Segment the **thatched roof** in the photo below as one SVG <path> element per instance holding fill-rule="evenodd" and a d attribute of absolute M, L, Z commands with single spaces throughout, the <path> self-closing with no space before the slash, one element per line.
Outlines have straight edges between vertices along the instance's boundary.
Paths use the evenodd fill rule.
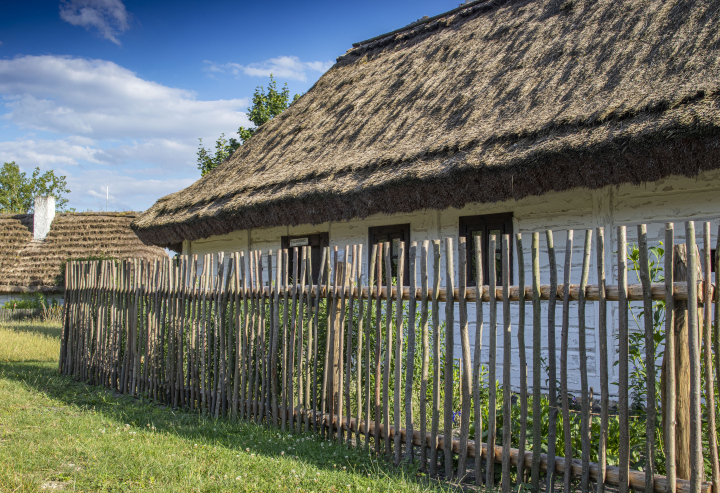
<path fill-rule="evenodd" d="M 0 214 L 0 293 L 45 292 L 56 292 L 62 290 L 62 285 L 58 285 L 58 277 L 61 271 L 61 266 L 66 260 L 93 257 L 160 259 L 168 256 L 162 248 L 143 244 L 130 227 L 130 223 L 137 217 L 137 213 L 60 213 L 55 216 L 49 233 L 43 241 L 33 241 L 33 214 L 12 215 L 8 214 Z"/>
<path fill-rule="evenodd" d="M 266 125 L 225 163 L 189 187 L 161 199 L 132 225 L 142 239 L 163 245 L 251 228 L 343 220 L 376 214 L 459 207 L 467 203 L 499 201 L 579 187 L 596 188 L 611 184 L 647 182 L 672 174 L 695 175 L 701 170 L 720 167 L 720 0 L 561 0 L 557 1 L 502 0 L 473 3 L 422 23 L 355 45 L 297 102 Z"/>

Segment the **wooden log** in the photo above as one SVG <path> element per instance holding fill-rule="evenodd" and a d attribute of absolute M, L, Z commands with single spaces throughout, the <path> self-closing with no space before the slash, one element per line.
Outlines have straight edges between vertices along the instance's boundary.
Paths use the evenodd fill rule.
<path fill-rule="evenodd" d="M 519 302 L 518 313 L 518 327 L 517 331 L 518 349 L 518 356 L 520 372 L 519 392 L 520 406 L 520 412 L 519 451 L 520 456 L 524 456 L 527 440 L 527 422 L 528 416 L 527 399 L 528 395 L 527 380 L 526 344 L 525 337 L 525 301 L 522 297 Z M 516 241 L 518 272 L 518 284 L 521 292 L 525 292 L 525 269 L 522 238 L 521 234 L 517 233 L 515 237 Z M 525 475 L 524 464 L 519 460 L 516 476 L 516 483 L 518 486 L 525 483 Z"/>
<path fill-rule="evenodd" d="M 642 301 L 642 284 L 634 284 L 627 287 L 625 299 L 629 301 Z M 675 300 L 684 301 L 688 299 L 687 283 L 675 282 L 673 288 Z M 664 301 L 666 292 L 664 283 L 652 283 L 651 287 L 652 299 L 656 301 Z M 587 285 L 585 289 L 585 301 L 599 301 L 599 285 Z M 605 286 L 606 301 L 619 301 L 619 289 L 615 286 Z M 579 284 L 569 284 L 569 301 L 578 301 L 580 296 Z M 380 300 L 386 300 L 389 295 L 393 299 L 397 299 L 397 287 L 391 287 L 389 294 L 387 288 L 380 289 Z M 520 300 L 520 290 L 518 286 L 509 286 L 510 302 L 516 302 Z M 477 299 L 477 287 L 468 287 L 466 291 L 466 301 L 474 303 Z M 377 290 L 373 288 L 371 296 L 366 285 L 359 291 L 363 299 L 377 299 Z M 549 300 L 551 291 L 549 284 L 540 285 L 541 301 Z M 443 302 L 447 301 L 448 295 L 446 288 L 442 287 L 437 290 L 438 301 Z M 555 299 L 561 301 L 565 298 L 565 286 L 561 284 L 557 288 Z M 705 289 L 703 283 L 699 281 L 698 302 L 702 303 Z M 482 301 L 490 301 L 490 291 L 487 285 L 483 287 Z M 410 296 L 410 287 L 404 286 L 401 295 L 403 300 L 408 300 Z M 526 286 L 524 299 L 532 302 L 532 291 L 530 286 Z M 502 287 L 498 286 L 495 292 L 497 301 L 502 301 Z M 711 300 L 716 296 L 716 287 L 711 283 L 709 287 Z M 314 285 L 309 288 L 312 297 L 318 296 L 318 286 Z M 328 296 L 327 288 L 320 286 L 320 297 Z M 453 293 L 453 301 L 459 301 L 459 289 L 455 289 Z M 421 291 L 417 289 L 414 296 L 417 301 L 421 300 Z M 263 288 L 267 297 L 269 288 Z M 431 287 L 429 295 L 434 291 Z"/>
<path fill-rule="evenodd" d="M 715 307 L 714 318 L 714 342 L 715 364 L 715 381 L 720 382 L 720 290 L 716 288 L 713 298 Z M 719 226 L 716 240 L 715 259 L 716 272 L 715 277 L 716 285 L 720 279 L 720 226 Z M 714 493 L 720 493 L 720 475 L 716 475 L 713 472 Z M 709 278 L 705 281 L 710 282 Z"/>
<path fill-rule="evenodd" d="M 702 452 L 701 383 L 699 334 L 698 319 L 697 277 L 698 255 L 696 250 L 695 231 L 694 221 L 687 221 L 686 226 L 686 244 L 688 259 L 688 337 L 690 372 L 690 448 L 689 453 L 691 476 L 690 474 L 691 493 L 699 493 L 704 472 L 704 464 Z"/>
<path fill-rule="evenodd" d="M 501 488 L 504 493 L 508 493 L 511 487 L 510 468 L 511 422 L 512 389 L 511 384 L 512 346 L 511 319 L 509 295 L 510 275 L 510 236 L 505 233 L 502 237 L 501 271 L 503 286 L 503 432 L 502 477 Z"/>
<path fill-rule="evenodd" d="M 428 277 L 428 256 L 429 240 L 423 240 L 421 247 L 420 273 L 421 291 L 420 321 L 422 346 L 421 387 L 419 401 L 420 436 L 427 436 L 427 389 L 429 373 L 429 341 L 428 318 L 428 292 L 429 288 Z M 427 448 L 423 446 L 420 451 L 420 471 L 427 471 Z"/>
<path fill-rule="evenodd" d="M 705 376 L 705 394 L 708 444 L 710 451 L 711 469 L 714 492 L 720 492 L 720 465 L 718 461 L 718 454 L 717 433 L 713 432 L 716 428 L 715 400 L 713 366 L 712 341 L 712 297 L 709 289 L 712 275 L 711 268 L 711 242 L 710 223 L 706 221 L 703 225 L 704 269 L 704 280 L 703 287 L 705 291 L 703 297 L 705 301 L 703 308 L 704 312 L 703 318 L 704 328 L 702 333 Z"/>
<path fill-rule="evenodd" d="M 475 430 L 474 439 L 481 444 L 483 433 L 482 410 L 482 403 L 480 397 L 480 388 L 482 384 L 482 369 L 481 364 L 483 329 L 483 310 L 482 293 L 483 281 L 482 258 L 482 236 L 474 236 L 474 246 L 473 250 L 475 261 L 475 276 L 477 288 L 480 293 L 475 302 L 476 312 L 476 325 L 474 355 L 473 382 L 472 386 L 473 392 Z M 481 465 L 482 454 L 475 454 L 474 470 L 476 485 L 482 486 L 482 474 Z M 424 431 L 421 429 L 421 436 L 425 436 Z M 426 288 L 426 279 L 423 287 Z"/>
<path fill-rule="evenodd" d="M 619 493 L 627 493 L 629 486 L 629 400 L 628 389 L 629 367 L 628 359 L 629 353 L 629 340 L 627 286 L 627 243 L 625 226 L 618 226 L 617 238 L 618 291 L 619 295 L 618 312 L 619 310 L 618 339 L 618 368 L 618 404 L 619 426 Z"/>
<path fill-rule="evenodd" d="M 401 422 L 401 386 L 402 364 L 403 336 L 403 302 L 400 296 L 395 303 L 395 348 L 394 363 L 394 392 L 393 415 L 395 429 L 399 429 Z M 398 288 L 404 285 L 404 278 L 405 246 L 404 242 L 400 241 L 398 247 L 399 252 L 398 256 L 397 273 L 396 281 Z M 402 453 L 401 449 L 402 447 L 399 434 L 394 438 L 395 466 L 399 465 Z M 391 351 L 391 346 L 388 346 L 388 351 Z"/>
<path fill-rule="evenodd" d="M 490 450 L 490 455 L 487 460 L 486 465 L 486 489 L 494 489 L 495 462 L 496 428 L 497 396 L 496 394 L 497 380 L 496 374 L 497 362 L 497 297 L 492 297 L 490 301 L 489 327 L 490 325 L 489 344 L 488 385 L 489 390 L 488 411 L 488 438 L 487 442 Z M 490 235 L 488 257 L 492 261 L 488 261 L 489 271 L 488 276 L 489 292 L 496 293 L 497 276 L 496 247 L 497 239 L 496 235 Z"/>
<path fill-rule="evenodd" d="M 438 448 L 437 443 L 439 428 L 440 406 L 440 328 L 439 305 L 438 294 L 440 290 L 441 262 L 441 249 L 440 240 L 433 240 L 433 288 L 431 297 L 432 303 L 433 356 L 433 393 L 431 431 L 431 439 L 430 474 L 434 476 L 438 474 Z"/>
<path fill-rule="evenodd" d="M 408 306 L 408 331 L 407 352 L 405 372 L 405 427 L 408 437 L 412 437 L 414 429 L 413 422 L 413 400 L 415 361 L 416 335 L 416 312 L 417 310 L 415 297 L 411 297 Z M 417 242 L 413 241 L 410 245 L 409 250 L 409 277 L 408 281 L 410 286 L 411 292 L 415 292 L 417 285 L 416 265 L 417 251 Z M 405 447 L 405 458 L 411 463 L 414 459 L 414 449 L 411 439 L 406 438 Z"/>
<path fill-rule="evenodd" d="M 567 469 L 573 469 L 573 476 L 580 476 L 582 469 L 582 460 L 575 459 L 568 465 L 563 457 L 557 457 L 555 463 L 555 474 L 564 474 Z M 344 420 L 341 424 L 336 421 L 337 417 L 326 414 L 319 414 L 317 419 L 329 426 L 331 421 L 333 426 L 353 430 L 357 430 L 357 423 L 354 419 L 349 423 Z M 644 491 L 644 471 L 629 471 L 629 486 L 636 491 Z M 473 458 L 479 455 L 487 461 L 488 455 L 487 447 L 484 443 L 480 448 L 473 439 L 468 442 L 468 456 Z M 387 433 L 392 440 L 396 434 L 393 427 L 387 428 L 383 425 L 370 420 L 369 425 L 372 434 L 376 432 L 383 438 Z M 619 486 L 619 471 L 617 467 L 607 466 L 606 485 L 614 487 Z M 412 440 L 414 446 L 429 447 L 433 444 L 430 435 L 426 435 L 424 441 L 419 431 L 415 431 Z M 654 481 L 655 486 L 654 493 L 665 493 L 667 486 L 665 477 L 657 474 Z M 690 481 L 679 479 L 675 490 L 679 493 L 690 493 Z M 590 481 L 597 481 L 599 473 L 597 463 L 590 463 Z M 520 458 L 517 449 L 510 449 L 511 466 L 516 466 Z M 522 459 L 525 463 L 525 469 L 530 468 L 532 464 L 532 452 L 528 451 Z M 495 446 L 494 456 L 497 463 L 500 464 L 503 451 L 501 446 Z M 712 493 L 712 484 L 704 481 L 701 485 L 701 493 Z M 547 473 L 547 455 L 543 453 L 541 457 L 541 472 Z M 459 438 L 453 438 L 451 447 L 454 454 L 459 453 Z M 445 446 L 445 440 L 444 435 L 439 435 L 436 447 L 442 450 Z M 401 440 L 406 441 L 406 429 L 400 429 Z"/>
<path fill-rule="evenodd" d="M 652 364 L 646 365 L 646 395 L 647 399 L 646 406 L 646 445 L 645 449 L 646 463 L 645 470 L 646 490 L 652 490 L 654 477 L 655 463 L 655 433 L 656 421 L 655 412 L 656 408 L 655 397 L 655 351 L 653 307 L 650 286 L 651 282 L 649 260 L 648 255 L 647 226 L 642 224 L 637 226 L 639 257 L 639 270 L 640 278 L 643 288 L 643 302 L 645 342 L 645 359 Z"/>
<path fill-rule="evenodd" d="M 564 456 L 570 458 L 573 456 L 569 406 L 568 379 L 568 353 L 569 331 L 569 309 L 570 293 L 568 287 L 570 283 L 572 260 L 573 236 L 573 230 L 568 230 L 565 251 L 564 278 L 564 294 L 562 318 L 561 351 L 561 392 L 564 440 Z M 572 479 L 572 469 L 564 477 L 564 491 L 570 491 Z"/>
<path fill-rule="evenodd" d="M 605 269 L 605 240 L 603 227 L 599 227 L 595 230 L 597 257 L 597 275 L 599 290 L 598 315 L 599 351 L 600 363 L 600 376 L 601 396 L 600 400 L 601 414 L 600 433 L 598 447 L 598 493 L 605 493 L 605 482 L 607 462 L 607 452 L 609 417 L 609 355 L 607 342 L 607 305 L 605 297 L 606 276 Z M 548 454 L 552 453 L 548 449 Z"/>
<path fill-rule="evenodd" d="M 582 463 L 581 480 L 581 492 L 587 493 L 589 487 L 590 433 L 591 405 L 590 407 L 587 371 L 586 319 L 586 302 L 584 295 L 589 276 L 591 252 L 592 230 L 586 230 L 583 254 L 580 289 L 580 299 L 578 303 L 580 367 L 581 387 L 581 456 Z"/>

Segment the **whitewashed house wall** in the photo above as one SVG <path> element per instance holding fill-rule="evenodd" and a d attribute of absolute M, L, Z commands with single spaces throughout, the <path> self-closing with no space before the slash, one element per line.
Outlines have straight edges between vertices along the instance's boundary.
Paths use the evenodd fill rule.
<path fill-rule="evenodd" d="M 523 249 L 526 266 L 526 285 L 531 285 L 530 252 L 531 232 L 541 231 L 541 275 L 543 283 L 549 283 L 548 262 L 544 231 L 549 228 L 555 231 L 554 239 L 557 258 L 559 283 L 562 279 L 567 229 L 575 229 L 571 283 L 579 283 L 585 229 L 603 226 L 606 232 L 606 270 L 609 283 L 616 283 L 616 225 L 632 226 L 642 223 L 648 223 L 648 237 L 651 247 L 664 239 L 665 221 L 676 222 L 676 243 L 684 240 L 684 220 L 712 220 L 720 218 L 720 171 L 702 172 L 696 178 L 672 177 L 641 185 L 611 186 L 596 190 L 578 189 L 522 199 L 488 204 L 471 204 L 461 209 L 429 210 L 407 214 L 381 215 L 341 222 L 239 231 L 183 244 L 183 254 L 197 254 L 254 250 L 275 251 L 280 247 L 281 236 L 328 232 L 331 247 L 338 246 L 341 252 L 345 245 L 363 244 L 363 271 L 367 276 L 368 227 L 410 223 L 412 242 L 458 236 L 459 218 L 465 216 L 513 212 L 513 232 L 523 234 Z M 599 394 L 599 361 L 596 356 L 599 346 L 596 302 L 587 311 L 586 329 L 589 385 Z M 577 303 L 570 304 L 569 387 L 576 391 L 580 388 L 579 365 Z M 609 303 L 608 345 L 611 357 L 616 353 L 617 303 Z M 526 324 L 528 379 L 532 384 L 532 308 L 528 302 Z M 557 360 L 559 373 L 562 305 L 559 301 L 557 308 L 556 333 Z M 483 363 L 488 359 L 489 316 L 486 308 L 483 344 Z M 590 283 L 597 283 L 596 254 L 591 255 Z M 513 326 L 513 363 L 518 361 L 516 326 Z M 636 227 L 627 227 L 628 245 L 636 241 Z M 470 315 L 470 344 L 474 344 L 475 328 L 474 315 Z M 460 358 L 460 336 L 455 333 L 454 358 Z M 498 346 L 498 362 L 502 362 L 502 339 L 499 333 Z M 520 374 L 518 367 L 513 367 L 513 381 L 516 386 Z M 546 334 L 546 304 L 543 306 L 543 333 Z M 616 368 L 611 364 L 611 382 L 617 380 Z M 697 226 L 698 243 L 701 249 L 702 226 Z M 712 234 L 713 246 L 716 240 L 717 226 L 715 222 Z M 639 283 L 630 271 L 628 283 Z M 544 335 L 543 352 L 547 358 L 547 341 Z M 498 306 L 498 321 L 502 322 L 502 306 Z M 515 264 L 513 285 L 518 283 Z M 517 312 L 511 319 L 517 324 Z M 514 312 L 518 310 L 517 304 L 512 304 Z M 499 366 L 498 379 L 503 374 Z M 612 384 L 611 394 L 616 392 Z"/>

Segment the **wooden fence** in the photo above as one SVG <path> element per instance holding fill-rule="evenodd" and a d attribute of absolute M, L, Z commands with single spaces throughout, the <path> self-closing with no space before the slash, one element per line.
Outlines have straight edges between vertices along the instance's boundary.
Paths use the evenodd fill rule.
<path fill-rule="evenodd" d="M 42 309 L 10 309 L 0 308 L 0 322 L 7 322 L 19 320 L 23 320 L 37 318 L 42 315 Z"/>
<path fill-rule="evenodd" d="M 511 237 L 490 237 L 490 252 L 500 243 L 502 263 L 489 262 L 490 270 L 484 278 L 480 240 L 469 250 L 463 238 L 410 244 L 408 259 L 401 247 L 394 278 L 388 245 L 374 245 L 366 265 L 362 245 L 322 250 L 319 276 L 313 276 L 309 248 L 205 256 L 202 271 L 197 257 L 180 256 L 163 262 L 129 261 L 68 262 L 60 372 L 131 395 L 145 395 L 161 403 L 220 416 L 257 421 L 287 431 L 318 433 L 349 446 L 368 447 L 399 462 L 405 458 L 417 460 L 422 470 L 508 491 L 517 483 L 528 482 L 536 492 L 544 482 L 550 492 L 562 474 L 565 492 L 575 487 L 587 492 L 592 481 L 601 493 L 606 486 L 660 492 L 720 491 L 716 439 L 713 350 L 718 353 L 718 311 L 710 312 L 720 299 L 720 292 L 696 275 L 702 260 L 705 279 L 710 280 L 710 224 L 704 224 L 703 256 L 696 249 L 694 223 L 687 223 L 687 281 L 673 282 L 674 234 L 672 223 L 665 227 L 664 283 L 651 283 L 646 228 L 638 225 L 640 285 L 628 285 L 626 227 L 618 227 L 616 244 L 607 245 L 603 228 L 585 231 L 580 285 L 570 284 L 573 231 L 568 234 L 561 282 L 551 230 L 544 232 L 544 254 L 550 263 L 550 284 L 540 284 L 541 234 L 532 232 L 531 259 L 525 260 L 520 235 L 515 235 L 519 285 L 509 286 Z M 665 332 L 672 334 L 678 309 L 687 310 L 690 404 L 689 457 L 692 475 L 679 480 L 676 468 L 675 419 L 665 419 L 658 437 L 661 412 L 675 417 L 676 367 L 675 336 L 665 341 L 665 410 L 656 399 L 653 303 L 666 303 Z M 647 364 L 644 471 L 630 469 L 629 338 L 629 301 L 642 302 Z M 599 424 L 588 382 L 585 324 L 589 301 L 598 306 L 600 375 Z M 568 348 L 570 308 L 578 310 L 580 367 L 569 368 Z M 617 302 L 619 355 L 608 355 L 608 308 Z M 606 284 L 606 251 L 610 246 L 617 258 L 617 285 Z M 618 360 L 617 408 L 611 407 L 609 369 Z M 568 385 L 568 372 L 580 373 L 581 388 L 575 406 Z M 487 279 L 490 285 L 468 287 L 467 268 L 469 261 L 477 279 Z M 614 464 L 608 465 L 608 432 L 619 444 Z M 588 285 L 592 249 L 595 253 L 598 284 Z M 489 359 L 481 362 L 483 330 L 489 330 Z M 654 471 L 655 457 L 665 455 L 665 477 Z M 541 362 L 543 334 L 549 344 L 546 367 Z M 474 347 L 470 348 L 469 319 L 475 317 Z M 525 335 L 532 331 L 531 355 L 526 354 Z M 454 354 L 456 333 L 460 338 L 461 354 Z M 711 460 L 707 483 L 703 458 Z M 404 262 L 409 262 L 410 279 L 404 279 Z M 556 329 L 555 316 L 562 309 L 562 323 Z M 532 382 L 527 382 L 528 363 L 532 369 Z M 563 344 L 555 348 L 556 330 Z M 502 286 L 495 285 L 500 267 Z M 490 325 L 482 323 L 487 309 Z M 512 363 L 522 371 L 512 375 Z"/>

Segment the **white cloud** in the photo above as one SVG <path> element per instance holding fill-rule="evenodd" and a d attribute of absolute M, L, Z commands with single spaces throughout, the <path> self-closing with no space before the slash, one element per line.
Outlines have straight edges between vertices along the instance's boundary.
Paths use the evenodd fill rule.
<path fill-rule="evenodd" d="M 26 56 L 0 61 L 0 94 L 8 111 L 3 117 L 21 128 L 68 134 L 82 134 L 96 139 L 125 138 L 147 139 L 152 138 L 194 139 L 200 136 L 215 136 L 249 123 L 244 112 L 248 104 L 248 99 L 237 99 L 206 101 L 198 100 L 193 92 L 167 86 L 139 78 L 135 73 L 109 61 L 57 56 Z"/>
<path fill-rule="evenodd" d="M 93 146 L 91 142 L 79 142 L 74 139 L 45 140 L 41 139 L 24 138 L 17 140 L 0 142 L 0 161 L 4 162 L 15 161 L 26 170 L 38 166 L 42 169 L 46 169 L 61 166 L 76 166 L 81 162 L 100 164 L 107 164 L 107 157 L 104 151 L 97 147 Z"/>
<path fill-rule="evenodd" d="M 74 26 L 84 27 L 89 30 L 95 28 L 105 38 L 120 46 L 118 35 L 129 28 L 128 13 L 122 0 L 62 0 L 60 4 L 60 18 Z"/>
<path fill-rule="evenodd" d="M 306 81 L 308 72 L 314 72 L 319 75 L 325 72 L 333 65 L 333 61 L 318 61 L 304 62 L 295 56 L 281 56 L 258 63 L 252 63 L 247 65 L 243 65 L 236 63 L 216 64 L 212 62 L 206 61 L 207 66 L 206 70 L 210 72 L 222 73 L 226 73 L 238 76 L 242 74 L 250 76 L 261 77 L 267 77 L 272 74 L 279 79 L 288 79 L 302 81 Z"/>

